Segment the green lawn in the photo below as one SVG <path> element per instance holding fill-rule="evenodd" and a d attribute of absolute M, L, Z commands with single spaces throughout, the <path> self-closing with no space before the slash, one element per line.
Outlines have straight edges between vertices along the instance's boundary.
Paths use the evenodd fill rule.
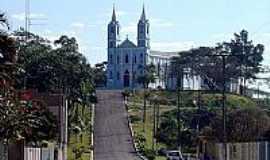
<path fill-rule="evenodd" d="M 138 135 L 144 135 L 146 139 L 145 148 L 150 149 L 152 149 L 153 135 L 153 107 L 148 104 L 147 107 L 146 117 L 145 132 L 143 131 L 143 127 L 144 125 L 142 121 L 143 109 L 142 111 L 143 105 L 142 100 L 139 94 L 139 96 L 131 97 L 128 104 L 129 110 L 128 109 L 131 119 L 134 119 L 132 123 L 133 128 L 135 136 Z M 162 114 L 164 112 L 176 108 L 172 106 L 162 105 L 160 107 L 160 114 Z M 167 147 L 162 144 L 158 143 L 157 145 L 156 143 L 155 149 L 157 150 L 160 148 L 165 147 Z M 166 158 L 164 157 L 156 157 L 156 160 L 166 160 Z"/>
<path fill-rule="evenodd" d="M 83 133 L 82 144 L 80 141 L 80 136 L 72 135 L 71 134 L 70 140 L 68 146 L 68 160 L 75 160 L 75 154 L 73 153 L 73 149 L 79 148 L 82 147 L 87 148 L 85 149 L 89 150 L 90 145 L 89 140 L 90 137 L 88 133 Z M 78 159 L 80 160 L 89 160 L 90 158 L 90 152 L 88 151 L 88 153 L 83 153 L 81 158 Z"/>
<path fill-rule="evenodd" d="M 145 147 L 147 149 L 152 149 L 153 121 L 153 107 L 148 104 L 147 105 L 145 132 L 143 130 L 143 124 L 142 120 L 143 114 L 143 92 L 138 92 L 130 97 L 128 103 L 128 109 L 129 115 L 132 121 L 132 124 L 135 136 L 142 135 L 146 138 Z M 157 92 L 153 91 L 149 94 L 157 94 L 161 97 L 166 100 L 165 104 L 160 106 L 160 115 L 165 112 L 172 110 L 176 108 L 177 95 L 176 92 L 167 92 L 169 91 Z M 227 95 L 227 99 L 226 103 L 229 108 L 237 108 L 254 107 L 255 103 L 249 98 L 241 96 L 235 95 Z M 184 106 L 180 109 L 191 110 L 197 110 L 197 106 L 193 105 L 193 100 L 198 98 L 198 93 L 186 92 L 182 93 L 183 101 Z M 216 108 L 216 103 L 221 98 L 222 94 L 212 94 L 206 93 L 208 94 L 202 94 L 202 101 L 203 105 L 209 108 Z M 157 150 L 160 148 L 166 148 L 165 144 L 158 143 L 155 148 Z M 156 160 L 162 160 L 167 159 L 164 157 L 156 157 Z"/>

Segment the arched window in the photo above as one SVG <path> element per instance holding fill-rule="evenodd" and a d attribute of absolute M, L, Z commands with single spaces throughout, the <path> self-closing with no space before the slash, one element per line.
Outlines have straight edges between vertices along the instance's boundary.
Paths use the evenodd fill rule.
<path fill-rule="evenodd" d="M 112 71 L 110 71 L 109 76 L 110 79 L 113 79 L 113 76 Z"/>
<path fill-rule="evenodd" d="M 109 57 L 109 61 L 112 65 L 113 63 L 113 57 L 110 53 Z"/>
<path fill-rule="evenodd" d="M 143 54 L 141 52 L 140 57 L 140 63 L 143 63 Z"/>
<path fill-rule="evenodd" d="M 113 27 L 112 26 L 110 31 L 112 35 L 113 34 L 115 33 L 115 28 Z"/>
<path fill-rule="evenodd" d="M 120 74 L 121 73 L 117 72 L 117 80 L 120 80 Z"/>
<path fill-rule="evenodd" d="M 120 62 L 120 58 L 121 57 L 117 56 L 117 64 L 121 63 Z"/>
<path fill-rule="evenodd" d="M 157 75 L 160 76 L 161 67 L 160 62 L 158 62 L 157 67 Z"/>
<path fill-rule="evenodd" d="M 128 63 L 129 63 L 129 58 L 127 54 L 125 57 L 125 62 Z"/>
<path fill-rule="evenodd" d="M 135 54 L 134 61 L 135 65 L 137 63 L 137 59 Z"/>

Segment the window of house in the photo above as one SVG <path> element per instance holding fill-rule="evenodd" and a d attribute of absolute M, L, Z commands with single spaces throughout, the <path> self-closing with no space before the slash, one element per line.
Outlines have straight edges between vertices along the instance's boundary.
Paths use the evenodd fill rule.
<path fill-rule="evenodd" d="M 140 57 L 140 62 L 143 63 L 143 54 L 141 52 Z"/>
<path fill-rule="evenodd" d="M 137 59 L 135 54 L 134 61 L 135 65 L 137 63 Z"/>
<path fill-rule="evenodd" d="M 129 63 L 129 58 L 127 54 L 125 57 L 125 62 L 128 63 Z"/>

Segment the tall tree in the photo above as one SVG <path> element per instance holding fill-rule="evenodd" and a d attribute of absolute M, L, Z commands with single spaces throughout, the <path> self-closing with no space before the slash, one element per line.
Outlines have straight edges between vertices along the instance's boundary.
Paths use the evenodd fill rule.
<path fill-rule="evenodd" d="M 215 47 L 201 47 L 182 52 L 179 53 L 178 59 L 176 62 L 186 68 L 191 68 L 195 72 L 201 76 L 210 89 L 218 89 L 222 88 L 223 77 L 227 83 L 233 80 L 241 79 L 244 86 L 248 79 L 255 79 L 257 74 L 261 71 L 261 63 L 263 59 L 264 46 L 262 44 L 258 44 L 254 45 L 252 41 L 248 40 L 248 31 L 243 30 L 238 34 L 234 34 L 234 39 L 229 42 L 218 43 Z M 226 63 L 225 68 L 227 74 L 223 75 L 222 68 L 222 57 L 217 55 L 221 55 L 223 54 L 227 54 Z"/>
<path fill-rule="evenodd" d="M 143 119 L 144 126 L 143 128 L 145 132 L 146 115 L 146 103 L 147 99 L 149 96 L 149 92 L 145 91 L 148 89 L 150 83 L 154 83 L 156 79 L 155 74 L 155 66 L 152 64 L 150 64 L 145 66 L 143 75 L 138 76 L 137 79 L 138 83 L 142 85 L 144 90 L 143 103 L 144 101 L 143 106 Z"/>

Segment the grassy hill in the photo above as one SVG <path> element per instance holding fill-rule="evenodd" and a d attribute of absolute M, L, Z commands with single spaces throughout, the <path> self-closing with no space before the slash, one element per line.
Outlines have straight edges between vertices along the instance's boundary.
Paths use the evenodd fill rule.
<path fill-rule="evenodd" d="M 133 129 L 135 134 L 135 138 L 142 150 L 147 151 L 153 149 L 153 118 L 154 120 L 153 112 L 154 108 L 147 100 L 146 115 L 146 120 L 145 127 L 142 121 L 143 113 L 143 99 L 144 95 L 143 92 L 137 92 L 130 97 L 129 96 L 128 106 L 128 110 L 130 118 L 132 122 Z M 213 94 L 207 93 L 201 93 L 200 95 L 196 92 L 183 92 L 181 94 L 182 104 L 180 110 L 188 116 L 193 114 L 189 113 L 195 113 L 198 109 L 198 102 L 200 98 L 200 106 L 210 112 L 214 112 L 221 115 L 222 104 L 222 95 L 217 93 Z M 159 124 L 167 117 L 176 117 L 177 103 L 177 96 L 176 92 L 162 91 L 152 91 L 148 93 L 150 99 L 155 95 L 157 95 L 160 103 L 159 108 Z M 256 103 L 250 98 L 237 95 L 227 94 L 226 97 L 226 106 L 228 110 L 232 110 L 242 108 L 252 108 L 256 107 Z M 154 147 L 155 151 L 161 148 L 168 148 L 172 147 L 160 141 L 158 136 L 154 141 L 158 141 Z M 157 159 L 162 159 L 165 157 L 157 157 Z M 192 152 L 192 148 L 187 149 Z M 172 139 L 176 139 L 173 136 Z M 186 118 L 188 121 L 189 117 Z"/>

